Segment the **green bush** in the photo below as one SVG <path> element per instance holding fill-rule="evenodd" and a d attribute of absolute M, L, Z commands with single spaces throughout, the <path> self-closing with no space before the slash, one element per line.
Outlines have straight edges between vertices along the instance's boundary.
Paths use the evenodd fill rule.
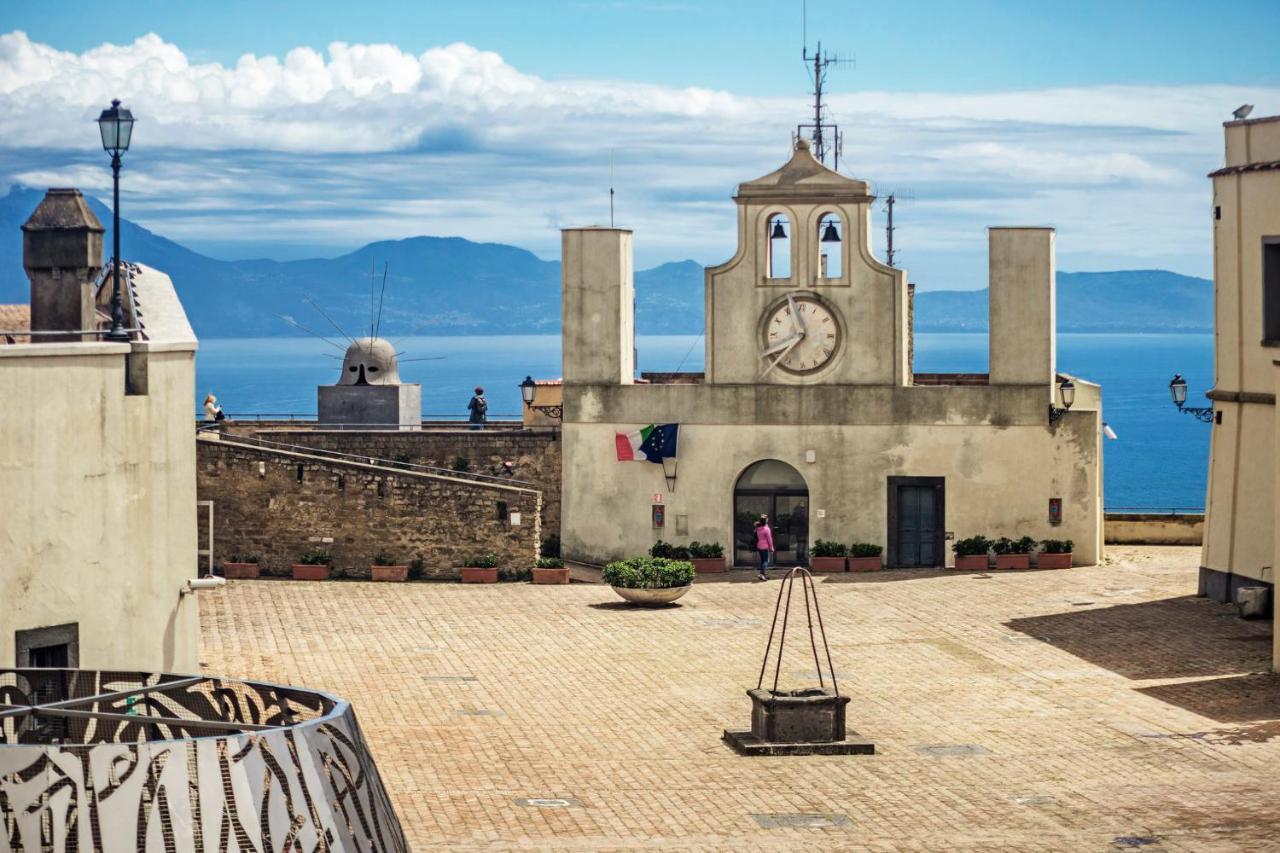
<path fill-rule="evenodd" d="M 842 543 L 824 540 L 819 539 L 815 542 L 811 551 L 811 555 L 817 557 L 842 557 L 847 556 L 848 548 Z"/>
<path fill-rule="evenodd" d="M 411 561 L 408 573 L 408 580 L 421 580 L 425 573 L 425 565 L 423 560 L 419 558 Z"/>
<path fill-rule="evenodd" d="M 998 555 L 1021 554 L 1028 554 L 1035 548 L 1036 542 L 1032 537 L 1024 536 L 1016 540 L 1005 537 L 998 538 L 992 545 L 992 550 Z"/>
<path fill-rule="evenodd" d="M 605 583 L 613 586 L 627 588 L 666 588 L 687 586 L 692 583 L 695 573 L 692 563 L 684 560 L 651 557 L 635 557 L 621 561 L 611 562 L 605 566 L 602 576 Z"/>
<path fill-rule="evenodd" d="M 552 534 L 543 542 L 540 551 L 540 556 L 548 558 L 559 558 L 561 555 L 561 541 L 559 535 Z"/>
<path fill-rule="evenodd" d="M 497 556 L 491 553 L 472 557 L 468 559 L 464 562 L 464 567 L 479 568 L 495 568 L 499 565 L 499 560 Z"/>
<path fill-rule="evenodd" d="M 503 569 L 498 571 L 498 579 L 502 582 L 527 582 L 532 580 L 532 570 L 528 569 Z"/>
<path fill-rule="evenodd" d="M 248 554 L 234 554 L 227 557 L 227 562 L 234 563 L 247 563 L 256 564 L 260 562 L 260 558 L 258 555 Z"/>
<path fill-rule="evenodd" d="M 536 562 L 536 567 L 541 569 L 558 568 L 562 568 L 564 565 L 563 560 L 557 557 L 541 557 Z"/>
<path fill-rule="evenodd" d="M 1074 542 L 1070 539 L 1064 540 L 1060 540 L 1046 539 L 1041 542 L 1043 552 L 1048 553 L 1072 553 Z"/>
<path fill-rule="evenodd" d="M 956 540 L 952 546 L 953 552 L 958 556 L 965 556 L 986 555 L 993 545 L 985 536 L 978 535 L 969 538 Z"/>
<path fill-rule="evenodd" d="M 401 564 L 397 562 L 395 558 L 384 552 L 378 552 L 372 559 L 372 565 L 377 566 L 397 566 Z"/>
<path fill-rule="evenodd" d="M 879 557 L 883 550 L 882 546 L 875 544 L 858 542 L 854 542 L 850 547 L 849 552 L 850 556 L 857 557 Z"/>
<path fill-rule="evenodd" d="M 692 541 L 689 546 L 689 551 L 692 558 L 703 559 L 708 559 L 723 558 L 724 554 L 722 546 L 718 543 L 701 543 L 697 541 Z"/>
<path fill-rule="evenodd" d="M 304 553 L 298 558 L 298 563 L 304 565 L 330 565 L 333 561 L 333 557 L 328 551 L 318 550 Z"/>
<path fill-rule="evenodd" d="M 673 546 L 659 538 L 650 549 L 649 555 L 656 558 L 669 559 L 672 557 Z"/>

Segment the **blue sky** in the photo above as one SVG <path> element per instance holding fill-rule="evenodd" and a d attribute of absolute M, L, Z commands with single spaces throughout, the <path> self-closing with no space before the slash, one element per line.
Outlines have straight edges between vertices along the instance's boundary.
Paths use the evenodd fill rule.
<path fill-rule="evenodd" d="M 219 257 L 332 255 L 370 241 L 429 233 L 508 242 L 554 258 L 560 226 L 606 220 L 610 160 L 618 190 L 619 223 L 635 227 L 640 266 L 689 257 L 712 264 L 733 253 L 733 185 L 772 170 L 786 157 L 790 130 L 804 117 L 808 79 L 798 57 L 802 38 L 800 2 L 433 2 L 63 2 L 6 4 L 0 12 L 0 109 L 15 120 L 0 144 L 0 180 L 37 186 L 70 183 L 101 194 L 110 178 L 89 122 L 111 96 L 121 96 L 141 118 L 126 168 L 124 212 L 158 232 Z M 899 209 L 901 259 L 924 289 L 984 286 L 986 225 L 1055 224 L 1061 269 L 1168 268 L 1202 276 L 1210 272 L 1208 172 L 1221 161 L 1221 122 L 1243 101 L 1257 102 L 1259 115 L 1280 113 L 1280 66 L 1271 36 L 1280 24 L 1277 2 L 953 2 L 809 3 L 809 38 L 856 61 L 831 73 L 831 110 L 847 135 L 843 171 L 916 196 Z"/>

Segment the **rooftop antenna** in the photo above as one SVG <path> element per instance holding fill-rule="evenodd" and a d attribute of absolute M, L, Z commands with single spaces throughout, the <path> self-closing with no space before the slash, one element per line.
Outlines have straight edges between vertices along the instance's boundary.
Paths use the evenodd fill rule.
<path fill-rule="evenodd" d="M 885 199 L 885 207 L 887 215 L 886 234 L 886 266 L 895 267 L 896 251 L 894 245 L 894 232 L 896 228 L 894 224 L 894 212 L 895 204 L 900 200 L 914 200 L 914 193 L 909 191 L 903 192 L 891 191 Z"/>
<path fill-rule="evenodd" d="M 614 228 L 614 198 L 615 194 L 614 187 L 614 149 L 610 148 L 610 186 L 609 190 L 610 208 L 610 228 Z"/>
<path fill-rule="evenodd" d="M 823 52 L 820 40 L 812 55 L 807 48 L 807 0 L 803 6 L 804 28 L 804 44 L 802 50 L 802 58 L 806 65 L 813 63 L 810 73 L 813 83 L 813 123 L 802 123 L 797 126 L 797 137 L 805 130 L 810 131 L 814 156 L 825 165 L 829 149 L 833 156 L 832 168 L 838 171 L 843 138 L 838 126 L 827 119 L 827 109 L 823 102 L 823 90 L 828 69 L 833 65 L 852 64 L 854 60 L 836 56 Z"/>

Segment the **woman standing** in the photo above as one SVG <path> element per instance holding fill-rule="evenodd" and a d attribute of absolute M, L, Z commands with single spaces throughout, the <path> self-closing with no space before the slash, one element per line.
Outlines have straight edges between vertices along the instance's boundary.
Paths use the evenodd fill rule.
<path fill-rule="evenodd" d="M 763 518 L 754 521 L 755 545 L 759 559 L 759 569 L 758 576 L 759 580 L 767 581 L 770 562 L 774 552 L 774 544 L 771 530 Z"/>

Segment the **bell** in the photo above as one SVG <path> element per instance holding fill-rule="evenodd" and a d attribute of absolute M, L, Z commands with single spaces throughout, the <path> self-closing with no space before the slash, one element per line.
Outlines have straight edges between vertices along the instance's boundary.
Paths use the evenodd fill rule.
<path fill-rule="evenodd" d="M 833 221 L 828 221 L 821 238 L 821 242 L 826 243 L 839 242 L 840 238 Z"/>
<path fill-rule="evenodd" d="M 771 239 L 786 239 L 787 235 L 784 229 L 781 218 L 774 221 L 774 226 L 771 235 Z"/>

